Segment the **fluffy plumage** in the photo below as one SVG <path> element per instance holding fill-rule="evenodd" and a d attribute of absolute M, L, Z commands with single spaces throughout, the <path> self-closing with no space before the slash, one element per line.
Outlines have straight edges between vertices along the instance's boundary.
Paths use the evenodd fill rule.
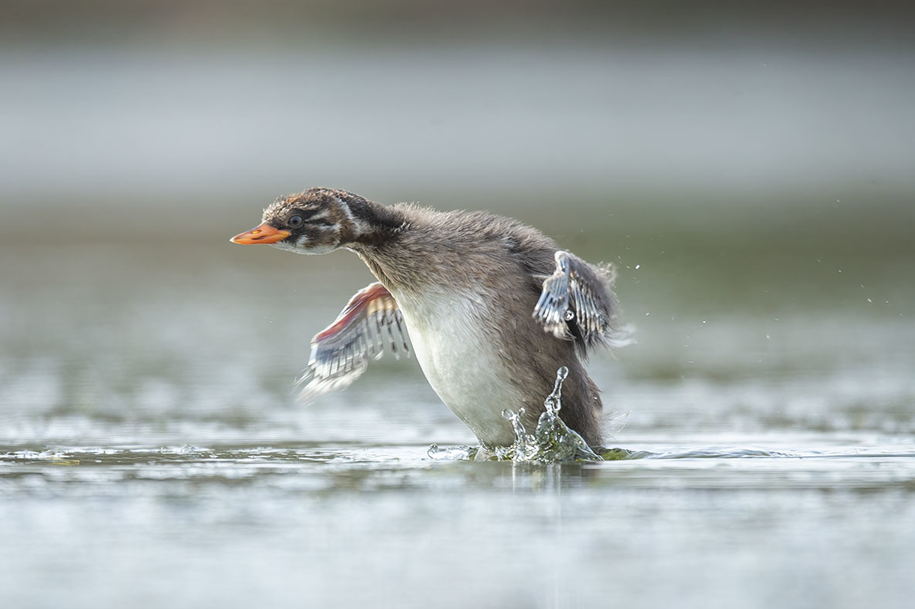
<path fill-rule="evenodd" d="M 323 253 L 344 247 L 356 252 L 369 268 L 401 312 L 423 372 L 439 396 L 476 434 L 483 444 L 491 446 L 510 444 L 514 438 L 509 423 L 500 416 L 503 408 L 525 409 L 522 422 L 530 432 L 544 409 L 543 400 L 550 394 L 557 369 L 565 365 L 570 371 L 563 388 L 562 419 L 594 447 L 601 444 L 601 406 L 600 392 L 584 370 L 583 361 L 592 349 L 622 344 L 616 300 L 612 290 L 613 273 L 609 268 L 598 268 L 565 251 L 539 231 L 512 219 L 478 211 L 439 212 L 405 203 L 386 207 L 345 191 L 320 188 L 281 198 L 264 211 L 263 222 L 291 234 L 273 246 L 299 253 Z M 357 323 L 315 336 L 314 347 L 319 354 L 327 340 L 346 347 L 340 352 L 357 377 L 368 360 L 359 353 L 371 343 L 363 334 L 369 325 Z M 331 389 L 353 381 L 350 373 L 346 383 L 334 383 L 314 360 L 309 366 L 315 389 Z"/>

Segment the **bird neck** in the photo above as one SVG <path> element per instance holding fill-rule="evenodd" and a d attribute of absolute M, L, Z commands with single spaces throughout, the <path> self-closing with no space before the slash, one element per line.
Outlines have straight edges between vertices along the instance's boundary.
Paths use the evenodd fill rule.
<path fill-rule="evenodd" d="M 358 255 L 382 284 L 391 291 L 414 290 L 434 279 L 434 275 L 441 270 L 435 260 L 441 257 L 435 246 L 440 235 L 436 235 L 429 223 L 430 210 L 423 210 L 407 205 L 388 207 L 370 201 L 362 200 L 351 206 L 355 221 L 364 227 L 359 235 L 346 246 Z"/>
<path fill-rule="evenodd" d="M 355 195 L 344 200 L 352 220 L 351 234 L 344 236 L 344 246 L 356 253 L 362 259 L 377 278 L 387 287 L 391 287 L 391 275 L 397 275 L 390 267 L 392 255 L 397 249 L 398 244 L 408 227 L 408 219 L 402 210 L 386 206 Z"/>
<path fill-rule="evenodd" d="M 356 196 L 345 202 L 348 206 L 353 223 L 353 234 L 346 240 L 350 249 L 367 250 L 387 245 L 396 240 L 398 236 L 403 230 L 407 219 L 400 210 L 387 207 L 381 204 Z"/>

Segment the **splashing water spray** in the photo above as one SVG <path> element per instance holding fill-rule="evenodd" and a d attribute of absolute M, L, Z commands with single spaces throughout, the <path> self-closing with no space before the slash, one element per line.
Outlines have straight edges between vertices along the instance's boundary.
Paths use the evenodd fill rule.
<path fill-rule="evenodd" d="M 433 444 L 429 449 L 428 454 L 432 459 L 454 460 L 473 459 L 508 460 L 518 463 L 550 463 L 574 461 L 600 461 L 608 459 L 614 460 L 624 457 L 628 452 L 621 449 L 615 449 L 607 452 L 602 456 L 596 453 L 578 433 L 568 427 L 560 417 L 562 384 L 568 375 L 568 368 L 563 366 L 558 369 L 553 390 L 544 401 L 545 410 L 540 417 L 533 434 L 528 434 L 520 420 L 526 410 L 520 407 L 517 412 L 508 409 L 502 410 L 502 416 L 510 422 L 515 439 L 511 446 L 490 448 L 485 446 L 475 447 L 441 448 Z"/>
<path fill-rule="evenodd" d="M 563 366 L 558 369 L 553 391 L 544 401 L 545 410 L 541 415 L 533 434 L 528 434 L 520 421 L 524 408 L 519 409 L 517 413 L 507 409 L 501 414 L 511 423 L 515 439 L 514 443 L 508 447 L 493 449 L 497 459 L 519 462 L 557 462 L 579 460 L 602 460 L 602 457 L 593 451 L 579 434 L 567 426 L 560 417 L 562 384 L 568 375 L 568 368 Z"/>

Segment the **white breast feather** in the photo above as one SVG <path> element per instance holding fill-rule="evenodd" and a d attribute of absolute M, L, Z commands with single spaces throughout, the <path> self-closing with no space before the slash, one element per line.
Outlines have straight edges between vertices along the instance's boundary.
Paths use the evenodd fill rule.
<path fill-rule="evenodd" d="M 404 316 L 417 359 L 429 383 L 445 404 L 470 427 L 482 442 L 491 446 L 510 444 L 513 440 L 510 424 L 500 415 L 504 408 L 516 410 L 521 404 L 522 397 L 507 379 L 509 372 L 499 355 L 498 348 L 484 330 L 484 324 L 491 323 L 492 313 L 487 310 L 487 299 L 484 294 L 474 294 L 470 299 L 466 293 L 450 290 L 426 291 L 421 295 L 398 293 L 394 295 Z"/>

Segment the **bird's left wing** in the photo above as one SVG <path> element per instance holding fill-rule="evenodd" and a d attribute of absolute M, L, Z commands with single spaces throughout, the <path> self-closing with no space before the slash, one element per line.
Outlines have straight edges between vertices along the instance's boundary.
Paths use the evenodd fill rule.
<path fill-rule="evenodd" d="M 569 252 L 560 250 L 554 253 L 555 269 L 553 274 L 543 278 L 541 295 L 533 311 L 534 318 L 541 323 L 545 331 L 560 339 L 574 340 L 581 353 L 585 355 L 593 346 L 618 347 L 628 343 L 631 329 L 618 327 L 616 298 L 612 290 L 614 274 L 610 267 L 600 268 L 591 265 Z"/>
<path fill-rule="evenodd" d="M 375 282 L 357 292 L 331 325 L 313 337 L 311 342 L 312 348 L 307 367 L 298 382 L 305 385 L 299 397 L 306 403 L 325 393 L 348 386 L 364 372 L 370 359 L 381 358 L 385 344 L 398 359 L 401 352 L 409 356 L 406 331 L 402 315 L 395 299 L 381 283 Z"/>

